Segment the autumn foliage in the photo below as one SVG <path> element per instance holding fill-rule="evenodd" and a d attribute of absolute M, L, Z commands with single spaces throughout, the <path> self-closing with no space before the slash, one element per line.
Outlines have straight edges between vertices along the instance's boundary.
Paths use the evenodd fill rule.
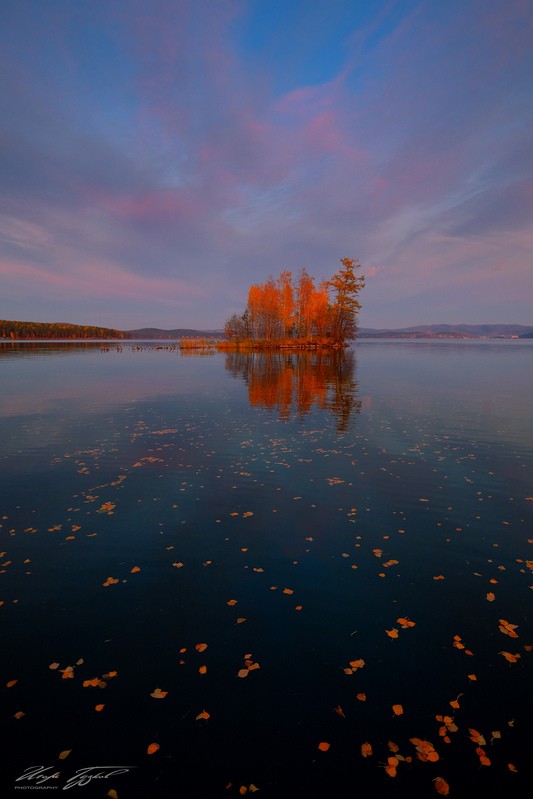
<path fill-rule="evenodd" d="M 294 282 L 291 271 L 283 271 L 276 280 L 272 276 L 263 284 L 254 284 L 249 289 L 247 307 L 242 316 L 234 315 L 226 322 L 225 329 L 226 338 L 231 344 L 261 342 L 267 346 L 343 346 L 347 340 L 355 338 L 357 325 L 356 320 L 360 305 L 356 297 L 364 286 L 364 277 L 355 273 L 360 267 L 358 260 L 343 258 L 338 272 L 329 280 L 324 280 L 318 285 L 305 269 L 301 270 Z"/>

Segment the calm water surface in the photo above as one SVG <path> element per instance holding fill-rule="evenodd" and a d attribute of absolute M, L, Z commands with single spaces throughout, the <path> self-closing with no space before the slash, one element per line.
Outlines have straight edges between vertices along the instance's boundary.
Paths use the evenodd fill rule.
<path fill-rule="evenodd" d="M 183 355 L 171 344 L 0 344 L 0 455 L 1 795 L 20 796 L 20 790 L 66 790 L 79 797 L 105 797 L 112 788 L 119 797 L 237 797 L 258 788 L 260 797 L 433 797 L 441 776 L 457 799 L 481 795 L 521 799 L 531 795 L 533 596 L 533 344 L 526 342 L 361 342 L 343 355 L 236 354 Z M 373 755 L 362 757 L 363 743 L 371 743 Z"/>

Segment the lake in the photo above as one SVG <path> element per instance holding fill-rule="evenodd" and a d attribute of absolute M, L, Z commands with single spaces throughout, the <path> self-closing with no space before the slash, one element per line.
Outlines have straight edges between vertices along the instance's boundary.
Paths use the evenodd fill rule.
<path fill-rule="evenodd" d="M 362 340 L 344 353 L 183 353 L 171 342 L 0 343 L 0 590 L 2 706 L 1 796 L 18 796 L 21 790 L 66 790 L 79 797 L 237 797 L 257 792 L 264 799 L 392 796 L 398 798 L 449 795 L 458 798 L 502 796 L 518 799 L 531 795 L 533 596 L 533 341 L 380 341 Z"/>

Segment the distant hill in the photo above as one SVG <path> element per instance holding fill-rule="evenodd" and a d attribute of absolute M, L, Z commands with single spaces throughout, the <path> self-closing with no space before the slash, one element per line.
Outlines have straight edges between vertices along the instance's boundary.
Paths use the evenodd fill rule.
<path fill-rule="evenodd" d="M 533 337 L 533 326 L 505 324 L 491 324 L 475 325 L 462 324 L 452 325 L 441 324 L 437 325 L 423 325 L 397 329 L 382 329 L 360 328 L 358 334 L 360 338 L 486 338 L 492 338 Z"/>
<path fill-rule="evenodd" d="M 185 329 L 175 329 L 167 330 L 156 328 L 142 328 L 142 329 L 123 331 L 128 338 L 143 339 L 176 339 L 184 337 L 203 337 L 219 339 L 224 337 L 224 330 L 207 330 Z"/>

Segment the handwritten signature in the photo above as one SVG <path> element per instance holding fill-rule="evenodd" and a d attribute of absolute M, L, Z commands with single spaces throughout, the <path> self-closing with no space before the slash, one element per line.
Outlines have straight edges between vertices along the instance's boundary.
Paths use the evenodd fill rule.
<path fill-rule="evenodd" d="M 93 766 L 79 769 L 70 777 L 65 782 L 61 790 L 67 790 L 73 787 L 81 787 L 87 785 L 94 780 L 107 779 L 110 777 L 128 773 L 135 766 Z M 61 776 L 61 772 L 56 770 L 55 772 L 53 767 L 33 766 L 26 769 L 21 776 L 17 777 L 15 782 L 32 782 L 36 785 L 43 785 L 51 780 L 58 780 Z"/>

